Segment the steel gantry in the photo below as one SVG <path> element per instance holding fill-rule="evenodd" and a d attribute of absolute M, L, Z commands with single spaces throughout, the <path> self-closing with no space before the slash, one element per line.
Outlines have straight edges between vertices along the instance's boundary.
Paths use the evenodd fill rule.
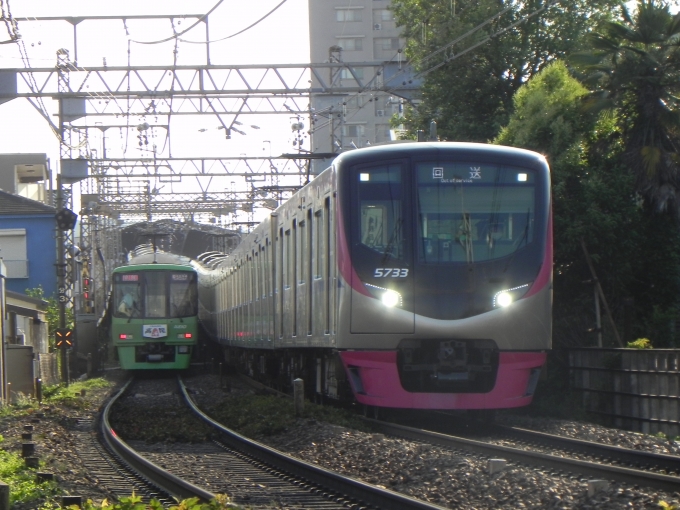
<path fill-rule="evenodd" d="M 39 111 L 60 141 L 59 184 L 59 207 L 73 207 L 74 184 L 80 184 L 80 253 L 76 260 L 73 232 L 59 233 L 60 262 L 64 264 L 60 282 L 70 305 L 86 314 L 101 306 L 105 292 L 84 296 L 83 286 L 94 281 L 101 290 L 111 269 L 122 261 L 119 227 L 125 222 L 153 221 L 165 218 L 187 222 L 216 223 L 216 219 L 227 218 L 226 226 L 253 225 L 254 212 L 272 210 L 310 178 L 310 160 L 331 158 L 333 154 L 316 154 L 302 145 L 314 117 L 334 116 L 332 107 L 325 111 L 314 111 L 309 104 L 311 95 L 324 95 L 340 104 L 350 96 L 379 91 L 410 98 L 418 89 L 409 66 L 401 62 L 376 61 L 351 63 L 334 60 L 326 63 L 229 65 L 212 63 L 210 35 L 210 14 L 127 16 L 33 17 L 9 19 L 11 28 L 34 22 L 67 22 L 74 29 L 70 49 L 60 47 L 54 67 L 0 68 L 0 103 L 23 97 Z M 130 49 L 132 42 L 128 37 L 128 65 L 84 65 L 79 59 L 78 27 L 91 20 L 118 20 L 127 34 L 127 22 L 166 18 L 173 25 L 174 57 L 172 65 L 130 65 Z M 224 140 L 243 135 L 246 128 L 259 128 L 246 120 L 264 115 L 291 117 L 295 145 L 290 154 L 262 156 L 174 157 L 178 127 L 187 120 L 198 117 L 211 118 Z M 182 32 L 176 32 L 175 21 L 190 19 L 203 33 L 205 51 L 196 64 L 178 65 L 176 48 Z M 43 100 L 54 99 L 60 107 L 56 124 Z M 21 46 L 22 40 L 17 34 L 13 41 Z M 145 155 L 133 154 L 133 147 Z"/>

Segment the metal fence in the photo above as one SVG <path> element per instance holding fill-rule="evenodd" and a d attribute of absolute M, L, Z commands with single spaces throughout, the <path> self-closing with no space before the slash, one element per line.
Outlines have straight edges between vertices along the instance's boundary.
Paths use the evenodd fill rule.
<path fill-rule="evenodd" d="M 627 349 L 578 348 L 569 350 L 570 380 L 571 388 L 582 391 L 585 406 L 588 411 L 606 417 L 611 425 L 619 428 L 653 434 L 660 432 L 673 436 L 680 436 L 680 349 L 653 349 L 647 350 Z"/>
<path fill-rule="evenodd" d="M 37 354 L 39 370 L 36 375 L 36 377 L 41 378 L 43 385 L 49 386 L 58 384 L 61 382 L 57 360 L 57 352 L 51 353 L 39 353 Z"/>

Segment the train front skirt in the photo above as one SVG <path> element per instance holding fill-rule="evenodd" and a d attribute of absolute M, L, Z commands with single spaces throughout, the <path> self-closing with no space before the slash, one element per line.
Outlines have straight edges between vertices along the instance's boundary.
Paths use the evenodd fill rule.
<path fill-rule="evenodd" d="M 547 358 L 546 352 L 500 352 L 498 370 L 494 387 L 488 392 L 457 393 L 453 392 L 408 392 L 402 386 L 397 364 L 397 351 L 342 351 L 340 355 L 357 401 L 362 404 L 380 407 L 426 409 L 491 409 L 521 407 L 531 403 L 541 369 Z"/>

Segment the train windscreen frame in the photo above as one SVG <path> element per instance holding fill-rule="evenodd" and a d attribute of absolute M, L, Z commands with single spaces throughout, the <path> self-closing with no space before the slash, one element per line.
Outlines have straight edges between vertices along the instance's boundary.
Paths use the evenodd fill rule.
<path fill-rule="evenodd" d="M 511 288 L 516 299 L 527 292 L 543 264 L 549 212 L 549 175 L 540 162 L 512 154 L 509 158 L 490 152 L 476 156 L 474 152 L 432 151 L 419 157 L 378 159 L 349 165 L 343 172 L 348 198 L 347 224 L 353 265 L 356 276 L 372 295 L 387 290 L 398 294 L 400 308 L 427 317 L 444 320 L 463 319 L 497 308 L 496 295 Z"/>
<path fill-rule="evenodd" d="M 123 272 L 114 274 L 114 317 L 131 319 L 176 318 L 190 317 L 197 314 L 197 279 L 195 273 L 188 271 L 136 271 L 134 272 Z"/>

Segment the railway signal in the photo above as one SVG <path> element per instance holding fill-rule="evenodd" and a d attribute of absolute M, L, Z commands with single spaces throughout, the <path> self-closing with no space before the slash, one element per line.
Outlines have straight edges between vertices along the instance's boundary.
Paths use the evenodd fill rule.
<path fill-rule="evenodd" d="M 86 312 L 91 313 L 94 306 L 94 281 L 91 277 L 87 276 L 82 278 L 82 287 L 83 307 Z"/>
<path fill-rule="evenodd" d="M 72 347 L 74 342 L 73 337 L 73 330 L 69 328 L 57 328 L 55 332 L 55 344 L 57 348 L 68 348 Z"/>
<path fill-rule="evenodd" d="M 65 208 L 60 208 L 55 215 L 56 220 L 58 229 L 64 231 L 71 230 L 75 227 L 78 215 L 69 209 Z"/>

